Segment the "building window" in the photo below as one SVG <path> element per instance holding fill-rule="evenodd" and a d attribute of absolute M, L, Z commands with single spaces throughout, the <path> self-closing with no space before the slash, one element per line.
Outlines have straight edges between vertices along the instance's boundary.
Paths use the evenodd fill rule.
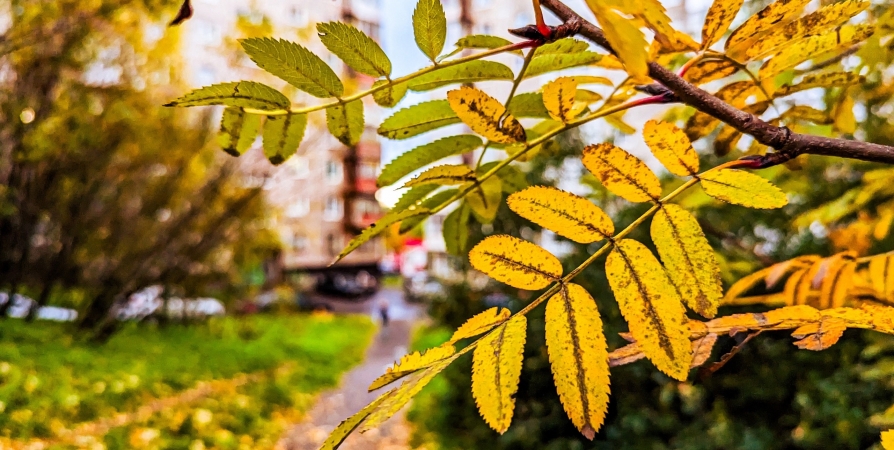
<path fill-rule="evenodd" d="M 357 170 L 357 174 L 358 178 L 365 179 L 372 179 L 377 178 L 378 165 L 376 163 L 368 162 L 359 162 Z"/>
<path fill-rule="evenodd" d="M 310 202 L 308 198 L 301 198 L 291 203 L 286 209 L 285 217 L 292 218 L 298 218 L 306 216 L 310 210 Z"/>
<path fill-rule="evenodd" d="M 308 25 L 309 21 L 309 16 L 308 11 L 304 8 L 300 8 L 294 6 L 290 8 L 289 18 L 293 26 L 298 27 L 304 27 Z"/>
<path fill-rule="evenodd" d="M 374 40 L 379 41 L 379 24 L 375 22 L 366 21 L 362 20 L 357 20 L 355 24 L 356 27 L 365 33 Z"/>
<path fill-rule="evenodd" d="M 340 162 L 332 160 L 326 161 L 325 172 L 325 176 L 328 183 L 333 184 L 337 184 L 341 182 L 343 178 L 342 168 Z"/>
<path fill-rule="evenodd" d="M 331 233 L 327 235 L 326 240 L 327 248 L 331 256 L 338 255 L 341 251 L 343 247 L 342 237 Z"/>
<path fill-rule="evenodd" d="M 330 196 L 326 198 L 323 215 L 324 220 L 329 221 L 338 221 L 342 219 L 343 215 L 343 207 L 342 202 L 340 198 L 336 196 Z"/>
<path fill-rule="evenodd" d="M 297 179 L 306 179 L 310 173 L 309 164 L 309 159 L 305 156 L 293 156 L 289 161 L 289 165 L 293 170 L 293 176 Z"/>
<path fill-rule="evenodd" d="M 308 238 L 301 233 L 296 232 L 292 238 L 292 248 L 294 252 L 298 253 L 302 253 L 306 251 L 308 247 Z"/>

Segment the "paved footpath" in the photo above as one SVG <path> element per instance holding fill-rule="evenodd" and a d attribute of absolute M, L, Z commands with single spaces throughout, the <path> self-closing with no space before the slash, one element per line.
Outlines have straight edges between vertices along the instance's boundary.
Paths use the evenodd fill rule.
<path fill-rule="evenodd" d="M 378 306 L 383 299 L 389 303 L 390 324 L 381 326 L 367 351 L 364 361 L 344 376 L 341 386 L 331 391 L 324 392 L 302 422 L 290 429 L 278 444 L 278 448 L 288 450 L 317 450 L 330 432 L 343 420 L 361 409 L 385 390 L 368 393 L 366 388 L 393 363 L 406 353 L 414 323 L 422 317 L 421 307 L 405 303 L 399 290 L 384 289 L 368 300 L 361 302 L 328 301 L 336 312 L 370 313 L 376 321 L 380 321 Z M 362 434 L 356 431 L 342 444 L 341 449 L 350 450 L 402 450 L 410 448 L 408 444 L 410 431 L 402 411 L 377 428 Z"/>

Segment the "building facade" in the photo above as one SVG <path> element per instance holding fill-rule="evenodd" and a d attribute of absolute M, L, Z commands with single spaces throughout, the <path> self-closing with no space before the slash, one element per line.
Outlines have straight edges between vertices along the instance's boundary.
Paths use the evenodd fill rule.
<path fill-rule="evenodd" d="M 374 128 L 382 116 L 381 109 L 369 99 L 365 104 L 365 116 L 368 126 L 360 143 L 353 147 L 346 147 L 326 132 L 325 112 L 311 113 L 305 138 L 295 156 L 279 166 L 273 166 L 263 157 L 260 138 L 252 149 L 240 157 L 240 165 L 248 183 L 263 183 L 268 202 L 275 207 L 273 227 L 279 232 L 284 248 L 279 267 L 285 270 L 319 270 L 327 267 L 354 235 L 381 216 L 381 208 L 375 198 L 376 180 L 381 158 L 380 144 Z M 374 39 L 379 39 L 380 22 L 377 0 L 344 0 L 328 1 L 306 0 L 255 1 L 247 0 L 194 0 L 194 16 L 183 24 L 182 44 L 186 59 L 186 79 L 196 87 L 243 79 L 258 81 L 280 89 L 297 105 L 312 105 L 322 101 L 297 90 L 261 70 L 240 49 L 237 39 L 247 37 L 273 37 L 295 41 L 321 56 L 341 77 L 348 89 L 363 89 L 372 85 L 372 78 L 352 71 L 326 50 L 316 35 L 315 25 L 322 22 L 341 21 L 353 24 Z M 375 240 L 362 247 L 343 261 L 342 266 L 375 266 L 385 252 L 381 240 Z"/>

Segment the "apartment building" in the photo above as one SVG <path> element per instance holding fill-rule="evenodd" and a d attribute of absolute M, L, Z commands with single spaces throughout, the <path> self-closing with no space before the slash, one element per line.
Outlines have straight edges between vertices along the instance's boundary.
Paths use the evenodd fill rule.
<path fill-rule="evenodd" d="M 381 150 L 375 128 L 382 118 L 382 109 L 369 99 L 365 106 L 365 117 L 369 125 L 359 144 L 349 149 L 327 133 L 323 111 L 311 114 L 305 138 L 296 155 L 280 166 L 272 166 L 262 155 L 260 138 L 252 150 L 240 157 L 240 166 L 248 182 L 263 183 L 268 201 L 277 209 L 273 225 L 279 232 L 285 248 L 278 266 L 284 270 L 324 270 L 352 237 L 381 216 L 380 206 L 374 197 Z M 249 58 L 239 51 L 238 37 L 268 36 L 296 41 L 321 56 L 341 77 L 349 89 L 362 89 L 372 84 L 372 78 L 352 71 L 327 51 L 316 36 L 315 25 L 320 22 L 341 21 L 353 24 L 376 40 L 380 39 L 379 0 L 338 0 L 334 1 L 302 0 L 257 1 L 247 0 L 193 0 L 194 16 L 183 25 L 182 45 L 186 60 L 185 77 L 195 87 L 242 79 L 259 81 L 283 90 L 296 105 L 312 105 L 321 101 L 291 87 L 284 82 L 260 70 Z M 344 268 L 374 269 L 385 252 L 381 240 L 375 240 L 360 248 L 340 264 Z"/>

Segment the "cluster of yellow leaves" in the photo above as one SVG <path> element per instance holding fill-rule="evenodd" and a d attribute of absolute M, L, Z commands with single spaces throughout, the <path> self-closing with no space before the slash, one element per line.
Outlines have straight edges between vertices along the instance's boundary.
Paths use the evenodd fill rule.
<path fill-rule="evenodd" d="M 723 300 L 723 304 L 807 305 L 820 309 L 838 308 L 848 306 L 858 306 L 868 303 L 875 304 L 894 305 L 894 255 L 888 253 L 860 258 L 852 251 L 847 251 L 824 258 L 814 255 L 805 255 L 767 267 L 743 278 L 731 286 Z"/>

